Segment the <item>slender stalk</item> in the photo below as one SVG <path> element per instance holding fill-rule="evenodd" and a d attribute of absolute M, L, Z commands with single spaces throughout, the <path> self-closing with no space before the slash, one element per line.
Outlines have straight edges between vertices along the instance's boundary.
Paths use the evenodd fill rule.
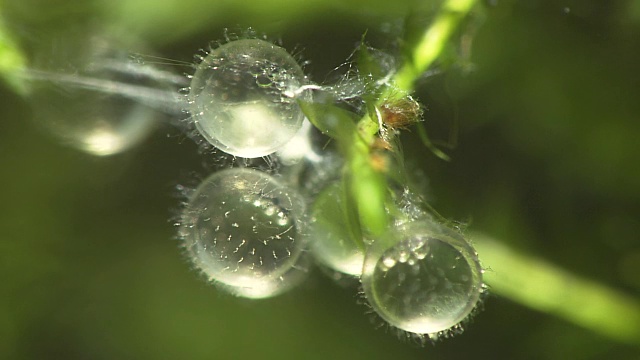
<path fill-rule="evenodd" d="M 411 58 L 404 65 L 395 76 L 395 86 L 405 91 L 410 92 L 413 88 L 415 81 L 423 75 L 438 57 L 457 28 L 461 20 L 468 14 L 478 0 L 448 0 L 443 3 L 434 21 L 423 35 L 417 46 L 413 49 Z"/>
<path fill-rule="evenodd" d="M 392 82 L 392 86 L 380 97 L 379 102 L 384 101 L 387 97 L 391 96 L 395 93 L 408 93 L 412 92 L 416 81 L 424 74 L 440 55 L 462 19 L 471 11 L 477 0 L 447 0 L 442 5 L 436 18 L 423 34 L 418 43 L 412 51 L 410 57 L 394 76 Z M 366 140 L 372 140 L 375 133 L 379 130 L 377 122 L 368 115 L 360 121 L 361 136 Z"/>
<path fill-rule="evenodd" d="M 350 187 L 355 197 L 362 224 L 374 235 L 380 235 L 386 228 L 390 220 L 386 208 L 386 181 L 383 176 L 373 169 L 370 162 L 370 149 L 380 128 L 379 119 L 371 117 L 377 114 L 367 114 L 358 122 L 358 130 L 354 136 L 348 156 L 349 171 L 351 175 Z M 446 0 L 443 4 L 433 23 L 424 33 L 417 45 L 413 50 L 411 56 L 393 78 L 392 83 L 379 98 L 375 108 L 379 107 L 382 102 L 394 96 L 404 96 L 413 90 L 414 84 L 434 62 L 441 53 L 460 22 L 469 12 L 477 0 Z"/>
<path fill-rule="evenodd" d="M 640 344 L 640 303 L 635 299 L 602 284 L 580 277 L 538 258 L 520 252 L 483 234 L 472 234 L 471 237 L 484 262 L 489 268 L 484 275 L 491 292 L 505 297 L 533 309 L 563 318 L 573 323 L 618 341 L 636 345 Z"/>

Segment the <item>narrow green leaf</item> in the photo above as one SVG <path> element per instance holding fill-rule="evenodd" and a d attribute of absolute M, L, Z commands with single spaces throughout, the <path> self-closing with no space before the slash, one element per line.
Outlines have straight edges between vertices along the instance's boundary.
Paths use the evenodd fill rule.
<path fill-rule="evenodd" d="M 324 134 L 336 139 L 342 146 L 347 141 L 351 140 L 356 130 L 356 121 L 359 117 L 355 114 L 349 111 L 338 107 L 332 104 L 320 102 L 308 102 L 299 100 L 298 103 L 306 117 L 310 120 L 312 124 Z"/>
<path fill-rule="evenodd" d="M 23 77 L 21 75 L 24 71 L 26 67 L 26 58 L 11 37 L 0 17 L 0 77 L 17 93 L 24 95 L 27 93 L 27 87 Z"/>
<path fill-rule="evenodd" d="M 635 299 L 606 286 L 570 273 L 541 259 L 525 254 L 483 234 L 476 233 L 471 236 L 483 262 L 488 268 L 484 276 L 492 292 L 539 311 L 563 318 L 573 323 L 619 341 L 632 344 L 640 344 L 640 303 Z"/>
<path fill-rule="evenodd" d="M 388 74 L 382 66 L 381 59 L 376 57 L 372 51 L 372 49 L 367 46 L 365 42 L 366 33 L 363 34 L 361 42 L 358 48 L 358 56 L 356 62 L 359 73 L 363 76 L 367 76 L 374 80 L 380 79 L 384 77 Z"/>
<path fill-rule="evenodd" d="M 364 246 L 358 215 L 344 181 L 337 181 L 324 189 L 316 198 L 313 205 L 311 214 L 315 221 L 321 228 L 337 237 L 335 241 L 342 239 L 347 239 L 357 248 L 364 251 Z"/>
<path fill-rule="evenodd" d="M 386 207 L 387 199 L 387 184 L 384 175 L 374 170 L 369 161 L 369 156 L 368 152 L 358 151 L 354 153 L 350 162 L 350 169 L 349 180 L 351 185 L 350 188 L 354 196 L 362 225 L 374 235 L 380 235 L 387 229 L 389 221 Z"/>
<path fill-rule="evenodd" d="M 425 128 L 423 124 L 419 122 L 415 125 L 418 131 L 418 134 L 421 140 L 426 147 L 435 155 L 439 158 L 446 161 L 451 161 L 451 158 L 441 150 L 431 141 Z"/>

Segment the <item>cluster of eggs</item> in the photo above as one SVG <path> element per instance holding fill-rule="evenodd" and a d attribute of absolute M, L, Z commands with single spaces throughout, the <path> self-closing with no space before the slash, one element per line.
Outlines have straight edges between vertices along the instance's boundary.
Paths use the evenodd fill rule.
<path fill-rule="evenodd" d="M 482 272 L 475 250 L 461 234 L 431 219 L 426 213 L 407 221 L 395 221 L 384 234 L 355 243 L 345 216 L 341 181 L 316 181 L 306 178 L 323 190 L 305 191 L 298 180 L 248 167 L 235 167 L 216 171 L 203 181 L 190 195 L 180 217 L 179 235 L 193 264 L 217 286 L 237 296 L 259 298 L 275 296 L 303 281 L 313 261 L 334 272 L 360 279 L 364 294 L 372 308 L 392 326 L 414 334 L 437 334 L 458 325 L 474 308 L 483 290 Z M 195 73 L 191 76 L 186 97 L 174 96 L 159 84 L 166 84 L 173 77 L 150 67 L 137 67 L 122 59 L 122 54 L 99 53 L 100 61 L 92 63 L 83 74 L 61 75 L 33 71 L 30 79 L 46 79 L 90 95 L 89 103 L 101 101 L 100 114 L 91 115 L 100 122 L 93 124 L 85 117 L 75 133 L 56 123 L 64 134 L 75 134 L 71 141 L 80 142 L 89 152 L 104 155 L 123 150 L 136 141 L 152 123 L 148 109 L 163 105 L 187 112 L 189 122 L 203 139 L 224 153 L 241 158 L 280 157 L 281 164 L 309 162 L 312 169 L 322 167 L 324 155 L 313 152 L 309 135 L 310 126 L 298 101 L 313 102 L 312 93 L 302 90 L 310 84 L 298 62 L 283 48 L 262 39 L 241 39 L 226 43 L 210 51 L 196 67 Z M 61 108 L 59 118 L 74 118 L 63 112 L 69 109 Z M 140 86 L 139 79 L 153 82 Z M 119 103 L 116 108 L 109 101 Z"/>
<path fill-rule="evenodd" d="M 272 296 L 296 284 L 306 271 L 308 253 L 324 267 L 346 275 L 360 278 L 365 296 L 374 310 L 391 325 L 411 333 L 436 334 L 456 326 L 473 310 L 483 290 L 480 266 L 475 251 L 462 235 L 424 216 L 409 222 L 393 225 L 384 235 L 365 241 L 365 249 L 345 235 L 349 226 L 344 216 L 340 181 L 332 183 L 310 199 L 304 199 L 294 185 L 265 173 L 249 169 L 230 169 L 216 172 L 197 189 L 186 209 L 184 238 L 195 264 L 217 283 L 237 294 L 252 297 Z M 282 149 L 300 130 L 305 119 L 297 100 L 312 101 L 310 92 L 296 91 L 308 83 L 304 73 L 293 57 L 283 49 L 263 40 L 247 39 L 230 42 L 210 52 L 197 67 L 189 91 L 189 111 L 197 129 L 215 147 L 234 156 L 254 158 L 268 155 Z"/>

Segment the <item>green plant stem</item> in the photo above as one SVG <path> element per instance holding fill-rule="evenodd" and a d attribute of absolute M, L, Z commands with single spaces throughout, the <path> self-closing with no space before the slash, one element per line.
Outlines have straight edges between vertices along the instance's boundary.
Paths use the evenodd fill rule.
<path fill-rule="evenodd" d="M 477 0 L 447 0 L 442 5 L 434 21 L 426 30 L 418 43 L 412 51 L 410 57 L 394 76 L 390 87 L 379 98 L 377 106 L 386 99 L 393 96 L 400 96 L 413 91 L 415 82 L 424 74 L 440 55 L 462 19 L 471 11 Z M 359 126 L 361 137 L 366 141 L 371 141 L 379 129 L 376 121 L 367 115 L 360 121 Z"/>
<path fill-rule="evenodd" d="M 358 122 L 358 130 L 354 136 L 350 150 L 347 155 L 351 179 L 351 190 L 355 197 L 361 222 L 373 235 L 380 235 L 386 229 L 389 222 L 387 211 L 386 179 L 374 169 L 370 162 L 370 150 L 376 135 L 380 131 L 378 119 L 371 117 L 377 115 L 369 113 Z M 393 97 L 401 97 L 412 91 L 415 83 L 434 62 L 441 53 L 460 22 L 469 12 L 477 0 L 446 0 L 443 4 L 433 23 L 425 32 L 404 65 L 393 78 L 391 86 L 387 87 L 377 101 L 373 108 L 379 107 L 383 101 Z"/>
<path fill-rule="evenodd" d="M 489 267 L 484 276 L 492 292 L 535 310 L 561 317 L 575 324 L 617 341 L 636 345 L 640 345 L 640 304 L 634 299 L 604 285 L 579 277 L 542 260 L 522 253 L 508 247 L 495 240 L 483 235 L 470 235 L 483 261 Z M 380 98 L 379 102 L 393 96 L 400 96 L 413 90 L 414 84 L 438 57 L 461 21 L 472 8 L 477 0 L 449 0 L 444 3 L 438 15 L 430 27 L 426 30 L 417 46 L 413 49 L 411 57 L 394 77 L 393 85 Z M 354 157 L 368 156 L 368 148 L 361 144 L 370 144 L 379 130 L 378 122 L 368 115 L 359 120 L 358 133 L 354 142 Z"/>
<path fill-rule="evenodd" d="M 395 86 L 400 89 L 409 92 L 413 90 L 414 83 L 418 79 L 425 73 L 438 57 L 441 53 L 457 28 L 461 20 L 468 14 L 475 4 L 477 0 L 447 0 L 442 5 L 439 12 L 431 26 L 424 33 L 421 39 L 411 53 L 411 57 L 398 72 L 394 78 Z"/>
<path fill-rule="evenodd" d="M 640 345 L 640 304 L 634 299 L 604 285 L 577 276 L 535 257 L 524 254 L 496 240 L 481 234 L 471 234 L 470 236 L 483 261 L 489 268 L 483 276 L 490 287 L 490 291 L 535 310 L 561 317 L 573 323 L 620 342 Z"/>

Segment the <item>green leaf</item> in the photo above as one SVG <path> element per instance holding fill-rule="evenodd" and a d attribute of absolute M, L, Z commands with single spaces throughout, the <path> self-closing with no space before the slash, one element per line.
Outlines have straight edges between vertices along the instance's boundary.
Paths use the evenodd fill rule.
<path fill-rule="evenodd" d="M 366 33 L 364 34 L 358 49 L 356 62 L 359 73 L 365 87 L 365 91 L 362 97 L 365 102 L 372 105 L 378 102 L 378 101 L 388 89 L 388 82 L 378 81 L 390 75 L 390 72 L 395 70 L 394 61 L 391 55 L 367 46 L 364 40 Z M 369 108 L 370 114 L 374 114 Z"/>
<path fill-rule="evenodd" d="M 311 214 L 317 224 L 325 231 L 336 237 L 336 242 L 340 239 L 349 239 L 353 245 L 361 250 L 364 250 L 364 245 L 358 215 L 349 191 L 344 181 L 337 181 L 326 187 L 316 198 L 314 202 Z"/>
<path fill-rule="evenodd" d="M 23 95 L 27 93 L 27 87 L 21 74 L 23 73 L 26 67 L 26 59 L 9 34 L 1 19 L 0 20 L 0 77 L 17 93 Z"/>
<path fill-rule="evenodd" d="M 365 44 L 365 38 L 366 34 L 367 33 L 363 34 L 361 42 L 358 48 L 357 67 L 361 75 L 369 77 L 374 80 L 380 79 L 384 77 L 388 74 L 383 67 L 381 63 L 380 58 L 375 56 L 373 50 Z"/>
<path fill-rule="evenodd" d="M 338 140 L 340 146 L 348 146 L 348 142 L 352 140 L 356 129 L 356 122 L 359 117 L 358 115 L 329 103 L 319 102 L 309 102 L 298 100 L 299 105 L 305 115 L 311 122 L 318 129 L 324 134 L 334 139 Z"/>
<path fill-rule="evenodd" d="M 337 140 L 340 149 L 348 160 L 346 179 L 349 185 L 348 190 L 349 194 L 344 195 L 346 200 L 353 198 L 359 217 L 360 223 L 375 235 L 379 235 L 386 229 L 388 222 L 386 210 L 387 186 L 384 176 L 372 168 L 369 159 L 369 151 L 367 143 L 362 138 L 355 121 L 360 117 L 356 114 L 329 103 L 319 102 L 307 102 L 299 100 L 299 104 L 303 112 L 312 123 L 323 133 Z"/>
<path fill-rule="evenodd" d="M 451 161 L 451 158 L 436 146 L 430 139 L 427 133 L 426 129 L 422 123 L 416 123 L 416 127 L 418 131 L 418 134 L 424 145 L 435 155 L 439 158 L 446 161 Z"/>
<path fill-rule="evenodd" d="M 386 207 L 388 195 L 387 192 L 387 183 L 384 175 L 373 169 L 369 160 L 369 155 L 368 151 L 354 151 L 349 164 L 349 169 L 348 180 L 350 184 L 350 190 L 353 194 L 359 215 L 361 224 L 374 235 L 380 235 L 387 229 L 389 221 Z"/>

